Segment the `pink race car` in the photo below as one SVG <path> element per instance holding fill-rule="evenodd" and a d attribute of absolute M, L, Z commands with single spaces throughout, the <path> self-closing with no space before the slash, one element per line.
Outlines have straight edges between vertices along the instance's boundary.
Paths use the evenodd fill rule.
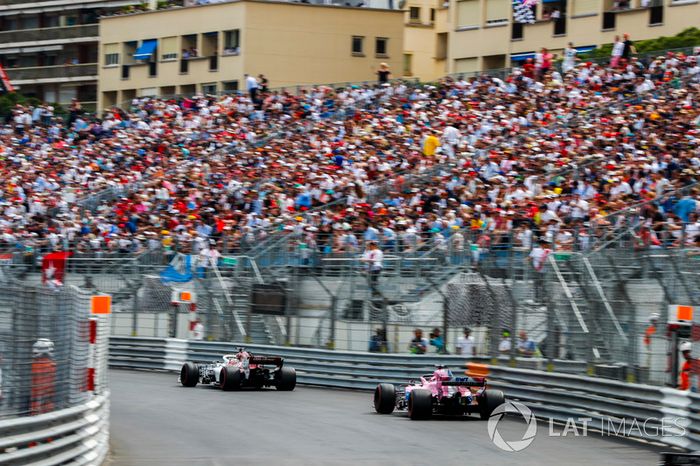
<path fill-rule="evenodd" d="M 374 406 L 377 413 L 382 414 L 390 414 L 395 410 L 407 410 L 411 420 L 428 419 L 434 414 L 455 415 L 478 413 L 483 421 L 490 417 L 494 409 L 505 402 L 505 397 L 502 391 L 486 389 L 486 378 L 464 377 L 454 377 L 451 371 L 444 367 L 438 366 L 433 373 L 422 376 L 419 381 L 409 381 L 409 384 L 398 389 L 392 384 L 379 384 L 376 388 L 374 394 Z"/>

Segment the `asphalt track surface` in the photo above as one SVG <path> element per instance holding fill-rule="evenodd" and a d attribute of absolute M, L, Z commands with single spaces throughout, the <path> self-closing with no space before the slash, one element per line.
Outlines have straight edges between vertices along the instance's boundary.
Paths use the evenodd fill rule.
<path fill-rule="evenodd" d="M 549 465 L 564 466 L 653 465 L 658 463 L 660 449 L 643 443 L 607 438 L 591 432 L 587 437 L 548 437 L 548 425 L 540 423 L 535 441 L 525 450 L 518 452 L 503 452 L 490 441 L 485 423 L 476 416 L 413 422 L 402 412 L 387 416 L 375 414 L 371 403 L 372 393 L 341 390 L 331 390 L 298 386 L 294 392 L 278 392 L 273 389 L 258 391 L 225 392 L 206 386 L 180 387 L 174 374 L 111 370 L 111 454 L 106 464 L 111 466 L 154 465 L 190 466 L 219 465 L 457 465 Z M 506 418 L 497 427 L 506 440 L 520 440 L 525 430 L 525 422 Z"/>

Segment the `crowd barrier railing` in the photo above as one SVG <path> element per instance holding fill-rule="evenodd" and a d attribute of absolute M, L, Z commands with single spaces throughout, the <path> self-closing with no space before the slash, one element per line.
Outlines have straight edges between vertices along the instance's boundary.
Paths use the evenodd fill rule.
<path fill-rule="evenodd" d="M 518 358 L 514 363 L 523 367 L 493 364 L 479 365 L 486 372 L 489 386 L 503 390 L 508 400 L 522 402 L 542 421 L 589 429 L 608 435 L 658 443 L 690 451 L 700 449 L 700 394 L 668 388 L 622 382 L 572 374 L 578 370 L 575 361 L 554 361 L 557 372 L 536 370 L 543 363 L 535 358 Z M 255 353 L 283 356 L 286 364 L 296 368 L 298 381 L 303 384 L 326 387 L 371 390 L 379 383 L 405 384 L 423 374 L 436 364 L 446 365 L 456 372 L 467 367 L 467 359 L 461 356 L 411 355 L 347 352 L 302 348 L 279 347 L 262 345 L 246 345 L 247 349 Z M 200 362 L 219 359 L 221 355 L 235 350 L 236 344 L 230 343 L 168 339 L 113 337 L 110 342 L 110 367 L 125 369 L 155 369 L 176 371 L 185 360 Z M 483 359 L 472 358 L 470 362 L 489 362 Z"/>
<path fill-rule="evenodd" d="M 35 416 L 15 418 L 0 421 L 0 464 L 25 465 L 69 464 L 97 465 L 102 464 L 109 450 L 109 391 L 81 405 Z"/>

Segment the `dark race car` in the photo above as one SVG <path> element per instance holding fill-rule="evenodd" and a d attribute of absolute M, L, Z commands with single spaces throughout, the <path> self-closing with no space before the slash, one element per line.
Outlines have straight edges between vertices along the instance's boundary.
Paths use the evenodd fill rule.
<path fill-rule="evenodd" d="M 208 364 L 197 364 L 193 362 L 186 362 L 182 367 L 180 372 L 179 381 L 184 387 L 194 387 L 199 383 L 212 385 L 227 391 L 245 388 L 259 389 L 266 387 L 274 386 L 277 390 L 288 391 L 294 390 L 296 383 L 296 373 L 294 369 L 283 365 L 282 357 L 260 356 L 254 355 L 239 347 L 238 353 L 224 355 L 221 362 L 215 362 Z"/>

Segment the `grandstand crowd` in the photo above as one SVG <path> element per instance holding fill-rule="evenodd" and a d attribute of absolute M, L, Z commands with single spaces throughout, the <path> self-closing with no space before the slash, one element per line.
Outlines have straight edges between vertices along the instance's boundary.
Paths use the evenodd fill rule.
<path fill-rule="evenodd" d="M 254 248 L 271 235 L 294 234 L 311 249 L 323 253 L 360 251 L 366 241 L 377 241 L 383 250 L 413 250 L 424 246 L 462 250 L 472 243 L 485 246 L 501 242 L 529 248 L 538 237 L 563 250 L 583 249 L 632 217 L 612 214 L 632 208 L 638 247 L 700 246 L 700 199 L 695 184 L 700 177 L 700 68 L 697 55 L 670 53 L 647 60 L 622 60 L 617 67 L 581 61 L 564 73 L 554 69 L 539 76 L 531 68 L 514 69 L 509 76 L 448 77 L 432 84 L 397 82 L 336 88 L 320 86 L 295 94 L 280 89 L 259 93 L 255 102 L 246 94 L 184 97 L 180 99 L 139 98 L 97 116 L 75 110 L 65 118 L 54 117 L 48 105 L 15 109 L 0 133 L 0 175 L 3 187 L 0 204 L 3 251 L 31 254 L 69 247 L 79 253 L 128 254 L 146 251 L 200 251 L 212 248 L 224 253 Z"/>

